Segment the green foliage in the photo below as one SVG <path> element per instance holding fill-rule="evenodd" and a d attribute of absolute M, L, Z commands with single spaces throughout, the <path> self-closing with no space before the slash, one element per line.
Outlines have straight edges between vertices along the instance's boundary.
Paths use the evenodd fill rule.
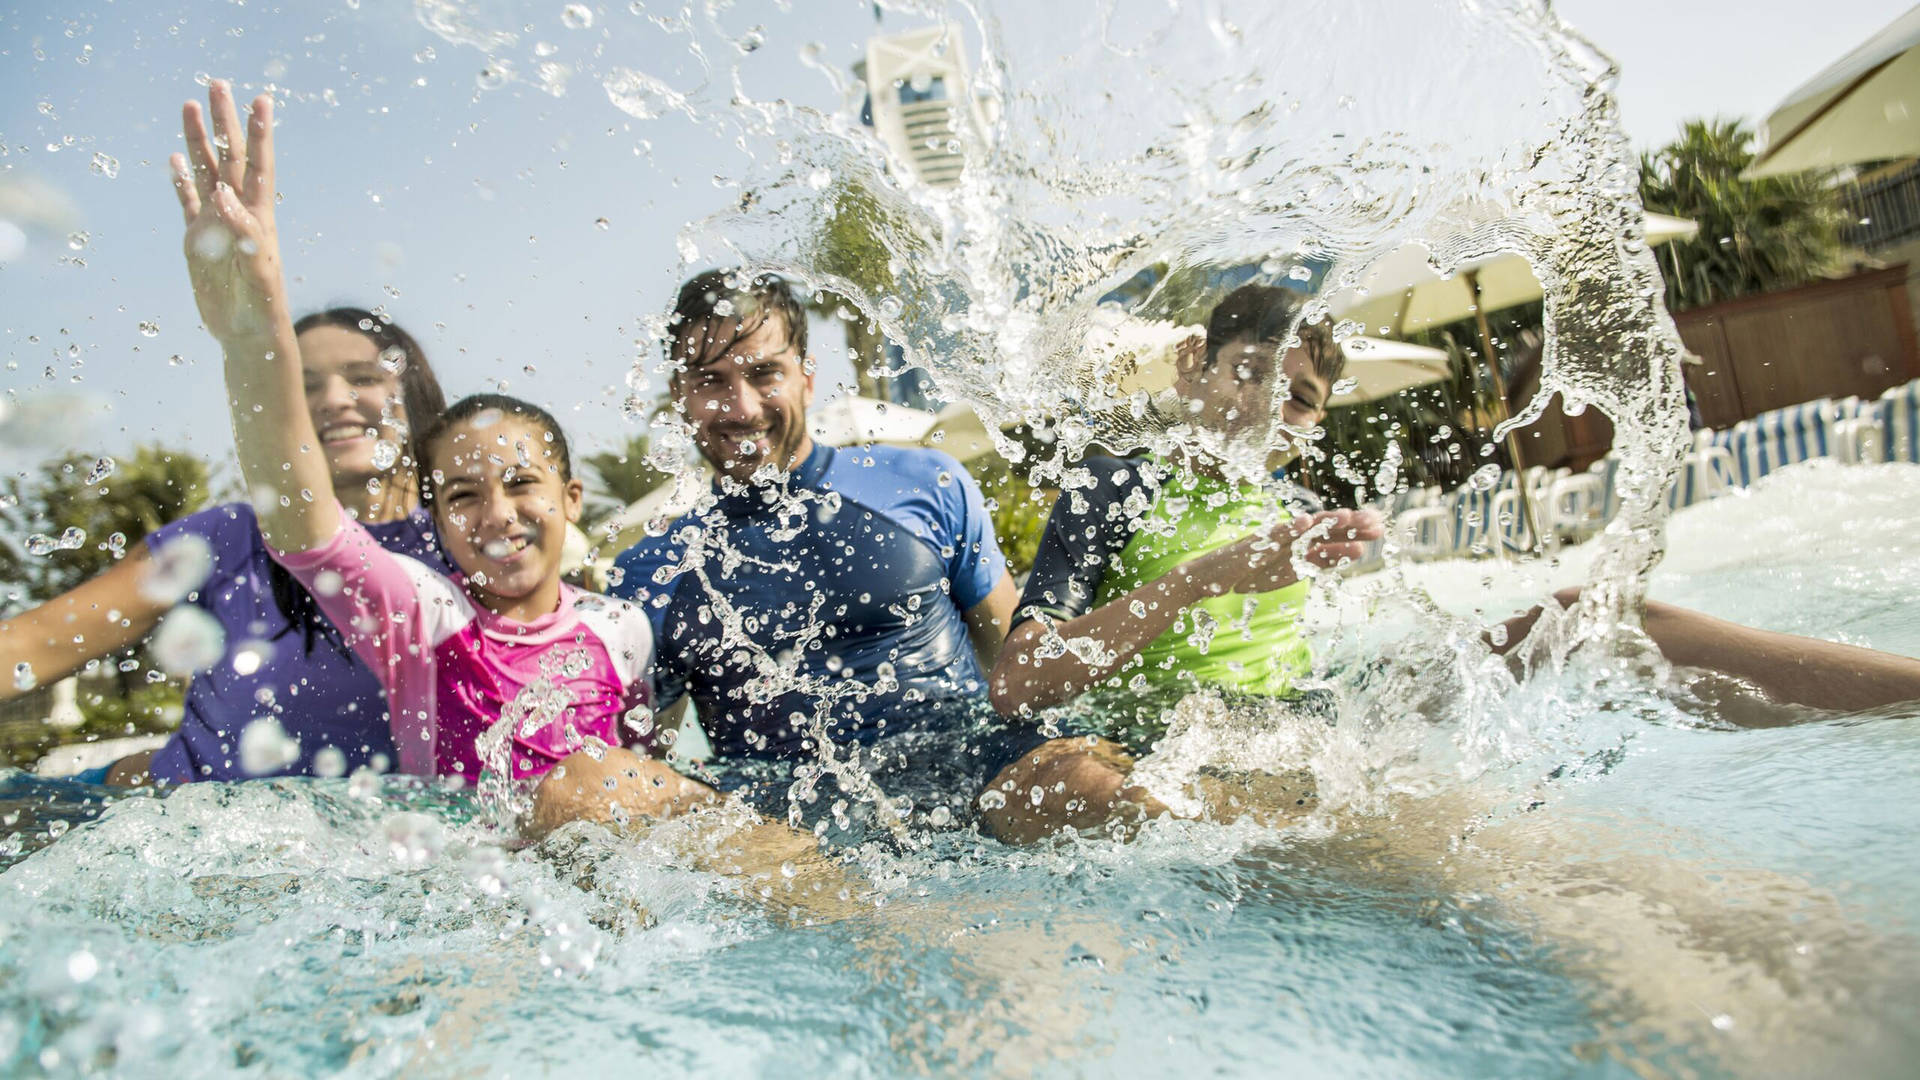
<path fill-rule="evenodd" d="M 645 496 L 671 479 L 671 474 L 656 467 L 649 461 L 650 439 L 644 434 L 629 437 L 620 449 L 583 455 L 581 461 L 592 482 L 588 484 L 588 507 L 581 524 L 588 530 Z"/>
<path fill-rule="evenodd" d="M 1847 252 L 1839 233 L 1847 214 L 1828 174 L 1808 173 L 1744 180 L 1738 175 L 1754 161 L 1753 133 L 1737 120 L 1717 119 L 1686 122 L 1680 138 L 1655 152 L 1641 155 L 1641 197 L 1648 210 L 1694 219 L 1700 227 L 1696 238 L 1667 245 L 1657 253 L 1665 278 L 1668 310 L 1676 311 L 1797 285 L 1843 268 Z"/>
<path fill-rule="evenodd" d="M 846 280 L 875 301 L 900 295 L 899 260 L 923 257 L 927 250 L 925 240 L 912 228 L 906 211 L 888 203 L 856 173 L 849 171 L 836 183 L 825 211 L 813 260 L 815 270 Z M 883 366 L 885 341 L 879 326 L 852 299 L 826 287 L 814 294 L 813 310 L 835 318 L 844 328 L 860 395 L 884 398 L 875 369 Z"/>
<path fill-rule="evenodd" d="M 43 463 L 32 475 L 7 478 L 0 488 L 0 579 L 21 588 L 24 601 L 41 602 L 67 591 L 107 570 L 131 546 L 162 525 L 200 509 L 208 500 L 211 471 L 206 461 L 187 451 L 148 444 L 113 462 L 111 472 L 88 483 L 102 457 L 75 453 Z M 37 555 L 29 552 L 29 539 L 36 534 L 57 538 L 69 528 L 81 529 L 85 538 L 78 548 Z"/>
<path fill-rule="evenodd" d="M 1058 492 L 1032 487 L 1018 471 L 995 454 L 983 454 L 966 465 L 978 483 L 987 501 L 995 536 L 1013 574 L 1018 577 L 1030 571 L 1042 540 L 1046 521 Z"/>

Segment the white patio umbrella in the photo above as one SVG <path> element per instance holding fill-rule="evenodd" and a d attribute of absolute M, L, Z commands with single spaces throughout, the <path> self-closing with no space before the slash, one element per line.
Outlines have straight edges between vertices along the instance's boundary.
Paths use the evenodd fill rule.
<path fill-rule="evenodd" d="M 809 415 L 809 429 L 815 438 L 831 446 L 846 446 L 879 443 L 915 446 L 932 430 L 938 418 L 932 413 L 892 403 L 861 397 L 840 397 L 812 410 Z"/>
<path fill-rule="evenodd" d="M 936 422 L 920 442 L 924 445 L 943 451 L 963 463 L 967 463 L 996 450 L 985 424 L 971 407 L 963 403 L 955 403 L 944 408 L 937 414 Z"/>
<path fill-rule="evenodd" d="M 1353 405 L 1384 398 L 1404 391 L 1444 380 L 1452 373 L 1450 359 L 1445 350 L 1385 339 L 1357 336 L 1340 342 L 1347 359 L 1346 375 L 1328 404 L 1334 407 Z"/>
<path fill-rule="evenodd" d="M 1788 95 L 1767 117 L 1763 131 L 1764 149 L 1743 175 L 1751 178 L 1861 162 L 1920 156 L 1920 7 L 1916 7 Z"/>
<path fill-rule="evenodd" d="M 1526 259 L 1516 255 L 1503 255 L 1466 265 L 1450 278 L 1441 278 L 1428 264 L 1430 252 L 1424 245 L 1410 244 L 1380 259 L 1361 283 L 1366 292 L 1337 293 L 1329 299 L 1336 318 L 1357 320 L 1366 333 L 1394 337 L 1471 318 L 1477 313 L 1499 310 L 1540 299 L 1544 292 Z M 1696 235 L 1697 222 L 1650 212 L 1644 217 L 1647 242 L 1659 245 Z"/>
<path fill-rule="evenodd" d="M 1441 278 L 1428 263 L 1430 252 L 1426 245 L 1410 244 L 1379 260 L 1362 281 L 1364 292 L 1346 292 L 1329 298 L 1335 317 L 1358 321 L 1364 329 L 1396 337 L 1415 331 L 1473 318 L 1496 392 L 1494 427 L 1507 418 L 1505 380 L 1498 364 L 1485 314 L 1542 298 L 1544 290 L 1524 257 L 1508 254 L 1467 264 L 1450 277 Z M 1648 244 L 1659 245 L 1698 234 L 1697 222 L 1648 212 L 1644 226 Z M 1509 455 L 1517 468 L 1520 460 L 1517 433 L 1507 433 Z M 1531 526 L 1535 518 L 1524 486 L 1519 486 L 1522 511 Z"/>

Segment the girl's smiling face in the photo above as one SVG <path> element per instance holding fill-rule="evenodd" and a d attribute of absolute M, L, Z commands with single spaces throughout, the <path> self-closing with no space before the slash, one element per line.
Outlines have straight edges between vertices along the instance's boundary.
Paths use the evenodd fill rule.
<path fill-rule="evenodd" d="M 443 547 L 466 576 L 477 600 L 496 613 L 527 621 L 549 613 L 558 605 L 561 557 L 569 523 L 580 518 L 583 491 L 545 427 L 535 420 L 491 408 L 453 424 L 435 438 L 431 449 L 433 510 Z"/>

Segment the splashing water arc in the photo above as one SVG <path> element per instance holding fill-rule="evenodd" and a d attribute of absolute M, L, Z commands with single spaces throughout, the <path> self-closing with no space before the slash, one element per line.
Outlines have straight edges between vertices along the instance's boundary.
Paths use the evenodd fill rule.
<path fill-rule="evenodd" d="M 947 27 L 931 51 L 958 58 L 967 96 L 944 148 L 964 159 L 957 184 L 930 185 L 853 119 L 863 88 L 813 60 L 852 106 L 836 114 L 752 94 L 763 14 L 724 4 L 608 23 L 609 45 L 577 73 L 595 79 L 615 107 L 644 121 L 674 113 L 729 136 L 744 153 L 734 206 L 683 228 L 678 245 L 685 272 L 732 263 L 774 270 L 849 298 L 952 400 L 968 400 L 989 420 L 1057 423 L 1057 451 L 1035 474 L 1055 478 L 1092 442 L 1121 449 L 1164 446 L 1170 438 L 1080 371 L 1079 354 L 1104 296 L 1151 266 L 1168 268 L 1139 311 L 1156 315 L 1177 302 L 1163 285 L 1188 270 L 1256 264 L 1273 280 L 1302 265 L 1326 266 L 1309 318 L 1327 314 L 1326 297 L 1353 293 L 1380 258 L 1410 242 L 1426 245 L 1442 274 L 1502 253 L 1525 256 L 1545 288 L 1544 386 L 1613 419 L 1623 504 L 1596 572 L 1620 612 L 1659 557 L 1665 487 L 1678 465 L 1685 430 L 1677 335 L 1659 300 L 1657 270 L 1643 238 L 1634 166 L 1614 111 L 1612 63 L 1540 3 L 1271 4 L 1110 2 L 1091 7 L 894 1 L 876 5 L 898 24 Z M 540 70 L 507 21 L 486 19 L 484 6 L 419 0 L 420 21 L 449 41 L 485 52 L 489 70 Z M 674 71 L 622 67 L 625 34 L 684 38 Z M 656 387 L 665 363 L 642 359 L 631 384 Z M 1553 395 L 1543 391 L 1508 428 L 1531 422 Z M 541 89 L 566 92 L 548 64 Z"/>

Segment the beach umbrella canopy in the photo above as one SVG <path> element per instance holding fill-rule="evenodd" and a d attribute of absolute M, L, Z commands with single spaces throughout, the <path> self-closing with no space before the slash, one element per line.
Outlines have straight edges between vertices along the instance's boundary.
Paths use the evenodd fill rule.
<path fill-rule="evenodd" d="M 837 398 L 809 412 L 809 428 L 814 438 L 831 446 L 847 446 L 880 443 L 911 446 L 918 446 L 934 427 L 938 419 L 935 414 L 901 405 L 856 396 Z"/>
<path fill-rule="evenodd" d="M 1347 361 L 1346 372 L 1328 404 L 1333 407 L 1353 405 L 1381 399 L 1404 391 L 1444 380 L 1451 374 L 1450 358 L 1445 351 L 1409 343 L 1369 337 L 1352 337 L 1340 342 Z"/>
<path fill-rule="evenodd" d="M 1920 7 L 1916 7 L 1788 95 L 1767 117 L 1763 131 L 1765 147 L 1743 176 L 1753 178 L 1856 163 L 1920 156 Z"/>
<path fill-rule="evenodd" d="M 1394 337 L 1471 318 L 1478 312 L 1494 311 L 1541 299 L 1543 290 L 1525 257 L 1504 254 L 1463 266 L 1453 277 L 1441 278 L 1428 263 L 1430 253 L 1424 245 L 1410 244 L 1380 259 L 1362 282 L 1365 292 L 1351 291 L 1336 294 L 1329 299 L 1336 318 L 1359 321 L 1363 332 Z M 1697 234 L 1696 222 L 1649 212 L 1644 220 L 1648 243 L 1658 245 Z"/>
<path fill-rule="evenodd" d="M 964 464 L 996 451 L 991 437 L 984 423 L 971 407 L 963 403 L 955 403 L 944 408 L 937 414 L 935 423 L 921 441 L 925 445 L 946 453 Z"/>

